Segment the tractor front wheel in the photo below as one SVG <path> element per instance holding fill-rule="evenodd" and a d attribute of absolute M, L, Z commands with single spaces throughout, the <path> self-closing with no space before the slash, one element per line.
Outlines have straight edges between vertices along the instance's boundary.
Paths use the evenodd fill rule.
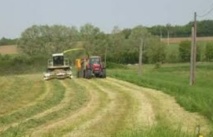
<path fill-rule="evenodd" d="M 90 79 L 92 76 L 92 71 L 90 69 L 86 69 L 88 70 L 85 70 L 85 78 Z"/>

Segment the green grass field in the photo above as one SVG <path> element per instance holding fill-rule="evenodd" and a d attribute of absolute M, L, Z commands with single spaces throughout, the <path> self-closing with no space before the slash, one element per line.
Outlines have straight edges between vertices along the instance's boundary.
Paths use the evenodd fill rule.
<path fill-rule="evenodd" d="M 213 85 L 213 79 L 212 81 L 213 73 L 213 63 L 198 63 L 196 71 L 196 82 L 194 86 L 189 86 L 189 64 L 164 64 L 158 69 L 154 69 L 154 65 L 143 65 L 143 72 L 142 76 L 138 76 L 137 67 L 133 66 L 128 69 L 115 69 L 109 71 L 110 76 L 130 82 L 134 83 L 138 85 L 152 88 L 160 90 L 175 97 L 178 103 L 186 109 L 192 112 L 198 112 L 203 115 L 207 118 L 213 123 L 213 113 L 212 109 L 213 101 L 213 91 L 212 93 Z"/>
<path fill-rule="evenodd" d="M 190 113 L 182 108 L 176 103 L 174 98 L 166 94 L 156 90 L 144 88 L 130 83 L 111 78 L 101 79 L 74 79 L 42 81 L 42 74 L 19 74 L 21 75 L 0 76 L 0 83 L 1 87 L 0 96 L 0 137 L 39 137 L 86 137 L 90 136 L 99 137 L 139 137 L 143 136 L 148 137 L 195 137 L 194 130 L 198 123 L 200 124 L 204 135 L 211 137 L 211 125 L 207 119 L 202 116 L 195 113 Z M 173 83 L 171 73 L 176 74 L 182 78 L 181 73 L 186 70 L 187 65 L 184 64 L 180 65 L 168 65 L 157 70 L 150 65 L 145 66 L 144 75 L 144 79 L 137 77 L 136 68 L 132 67 L 128 69 L 114 69 L 108 70 L 108 75 L 123 79 L 137 84 L 159 89 L 161 89 L 172 95 L 179 97 L 186 97 L 179 101 L 183 101 L 188 97 L 181 92 L 179 94 L 176 89 L 180 84 L 176 84 L 176 88 L 169 84 Z M 153 78 L 157 76 L 159 80 L 153 80 Z M 163 80 L 166 75 L 167 83 Z M 208 66 L 199 68 L 202 70 Z M 188 100 L 190 104 L 193 100 Z M 176 68 L 179 68 L 176 72 Z"/>
<path fill-rule="evenodd" d="M 85 137 L 89 136 L 106 137 L 179 137 L 196 137 L 194 132 L 197 125 L 201 125 L 201 132 L 208 137 L 213 137 L 213 113 L 212 109 L 213 101 L 213 79 L 213 63 L 197 63 L 196 76 L 196 84 L 193 86 L 189 86 L 189 64 L 162 64 L 160 68 L 156 69 L 154 65 L 143 65 L 142 76 L 138 76 L 138 67 L 135 65 L 125 65 L 110 63 L 109 65 L 111 69 L 107 69 L 107 75 L 110 77 L 106 79 L 93 79 L 89 80 L 81 79 L 74 79 L 43 81 L 41 72 L 45 70 L 46 61 L 35 63 L 31 63 L 32 60 L 22 57 L 16 58 L 5 56 L 0 63 L 1 67 L 0 86 L 1 86 L 0 95 L 0 137 L 20 137 L 27 136 L 59 137 L 63 136 L 67 137 L 74 136 Z M 167 59 L 171 58 L 178 61 L 178 45 L 174 44 L 167 46 Z M 11 67 L 11 62 L 8 62 L 8 58 L 11 58 L 14 67 Z M 127 82 L 117 80 L 118 78 Z M 143 88 L 148 87 L 149 89 Z M 129 83 L 134 83 L 135 85 Z"/>

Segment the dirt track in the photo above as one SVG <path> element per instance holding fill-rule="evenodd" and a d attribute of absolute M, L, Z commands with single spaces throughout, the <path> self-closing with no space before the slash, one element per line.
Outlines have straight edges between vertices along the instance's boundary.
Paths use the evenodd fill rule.
<path fill-rule="evenodd" d="M 181 128 L 184 132 L 194 133 L 196 125 L 201 125 L 203 133 L 208 133 L 210 130 L 210 126 L 205 118 L 195 113 L 187 112 L 176 103 L 174 98 L 159 91 L 140 87 L 130 83 L 111 78 L 104 79 L 92 79 L 90 80 L 82 79 L 62 80 L 58 82 L 65 90 L 62 100 L 59 103 L 52 107 L 28 117 L 21 121 L 8 124 L 2 128 L 0 126 L 0 132 L 6 132 L 9 127 L 19 127 L 23 123 L 28 124 L 32 119 L 37 120 L 43 119 L 51 115 L 53 118 L 34 127 L 27 127 L 25 131 L 27 136 L 54 136 L 77 137 L 98 136 L 96 137 L 105 136 L 112 136 L 119 132 L 131 130 L 131 131 L 138 130 L 147 130 L 160 123 L 164 123 L 173 129 Z M 42 97 L 46 96 L 50 91 L 54 89 L 51 81 L 46 83 L 46 91 Z M 76 101 L 80 101 L 81 99 L 80 93 L 87 98 L 79 105 L 75 105 Z M 79 94 L 78 100 L 74 98 Z M 68 106 L 74 106 L 70 110 Z M 52 116 L 52 113 L 58 114 Z"/>

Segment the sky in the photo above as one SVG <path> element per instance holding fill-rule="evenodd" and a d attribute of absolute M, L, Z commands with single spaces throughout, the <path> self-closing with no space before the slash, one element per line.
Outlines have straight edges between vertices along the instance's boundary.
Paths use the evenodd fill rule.
<path fill-rule="evenodd" d="M 54 24 L 79 27 L 87 23 L 91 23 L 93 25 L 99 27 L 103 31 L 107 33 L 111 32 L 114 26 L 119 26 L 120 29 L 127 28 L 132 28 L 138 25 L 149 26 L 170 24 L 175 25 L 184 25 L 193 20 L 193 15 L 196 11 L 198 15 L 202 15 L 206 13 L 213 8 L 213 0 L 0 0 L 0 38 L 4 37 L 9 38 L 16 38 L 20 37 L 22 32 L 29 27 L 33 25 L 54 25 Z M 198 18 L 198 20 L 209 19 L 213 19 L 213 12 L 202 18 Z"/>

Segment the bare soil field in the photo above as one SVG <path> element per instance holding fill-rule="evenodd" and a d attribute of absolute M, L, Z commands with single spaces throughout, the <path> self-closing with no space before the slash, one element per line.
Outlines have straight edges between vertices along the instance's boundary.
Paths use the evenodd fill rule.
<path fill-rule="evenodd" d="M 184 37 L 182 38 L 169 38 L 169 42 L 171 44 L 178 44 L 182 41 L 186 41 L 187 40 L 191 41 L 191 38 L 190 37 L 186 38 L 188 37 Z M 211 41 L 212 42 L 213 41 L 213 37 L 197 37 L 197 41 L 200 42 L 210 42 Z M 162 38 L 161 41 L 165 43 L 167 43 L 168 41 L 168 39 L 166 38 Z"/>
<path fill-rule="evenodd" d="M 18 53 L 17 46 L 15 45 L 7 45 L 3 46 L 0 46 L 0 54 L 4 54 L 2 55 L 7 54 L 17 54 Z"/>

